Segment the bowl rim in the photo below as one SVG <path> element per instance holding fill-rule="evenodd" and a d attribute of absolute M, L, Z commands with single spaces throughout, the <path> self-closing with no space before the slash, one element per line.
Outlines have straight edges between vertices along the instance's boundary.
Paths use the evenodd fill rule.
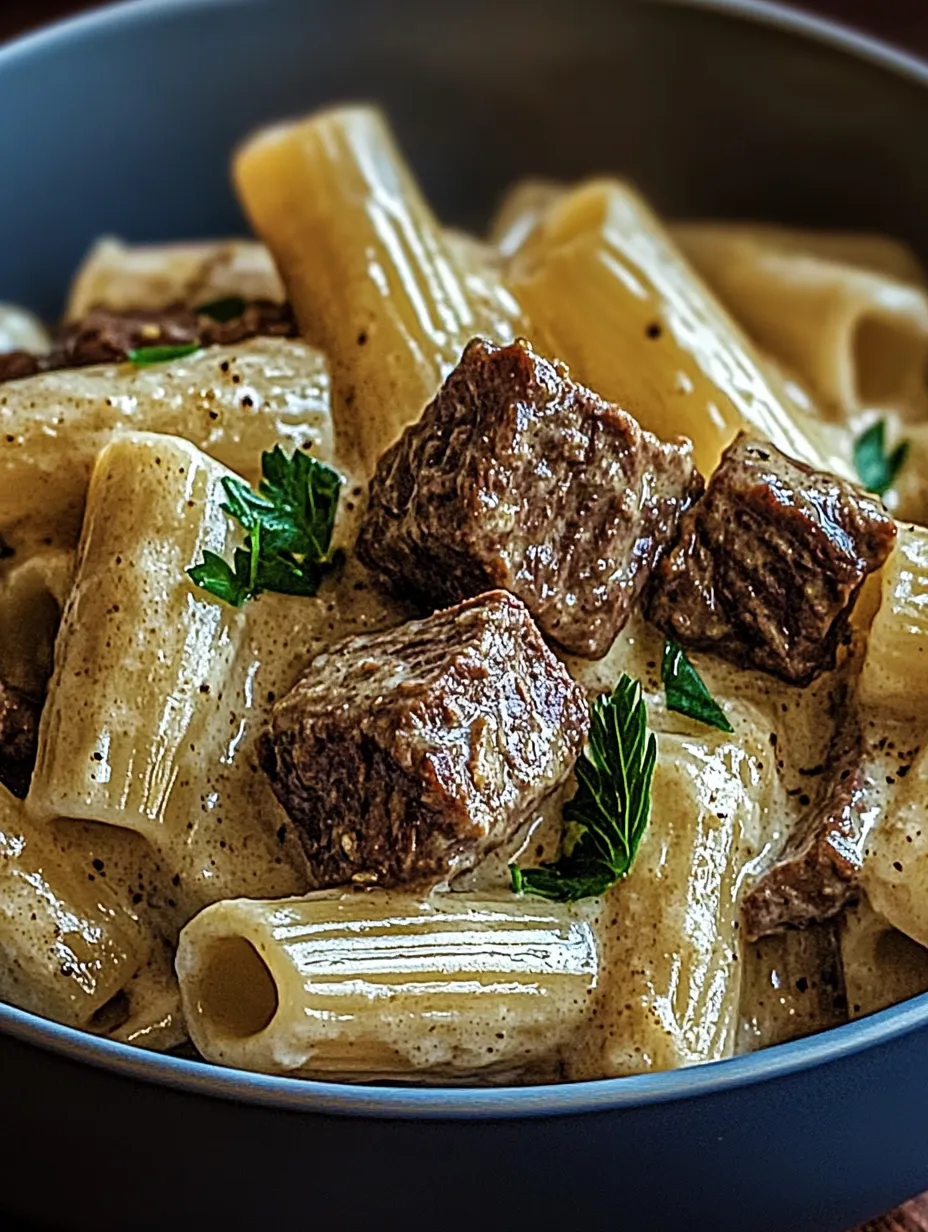
<path fill-rule="evenodd" d="M 681 1069 L 571 1083 L 516 1087 L 409 1087 L 343 1083 L 257 1073 L 151 1051 L 99 1037 L 6 1005 L 0 1005 L 0 1031 L 22 1042 L 122 1077 L 169 1087 L 187 1094 L 207 1096 L 289 1111 L 358 1116 L 376 1119 L 521 1119 L 614 1111 L 711 1095 L 793 1075 L 890 1043 L 928 1023 L 928 992 L 871 1015 L 809 1037 L 738 1056 Z"/>
<path fill-rule="evenodd" d="M 409 1087 L 339 1083 L 255 1073 L 159 1053 L 102 1038 L 0 1002 L 0 1032 L 27 1044 L 120 1076 L 166 1086 L 191 1095 L 202 1095 L 283 1110 L 379 1118 L 446 1119 L 516 1119 L 604 1112 L 709 1095 L 793 1075 L 891 1042 L 928 1025 L 928 992 L 865 1017 L 805 1038 L 736 1057 L 683 1069 L 572 1083 L 519 1087 Z M 750 22 L 816 41 L 928 88 L 928 62 L 867 34 L 831 20 L 764 0 L 629 0 L 703 11 Z M 124 0 L 40 28 L 0 46 L 0 74 L 22 61 L 57 48 L 76 37 L 85 38 L 151 18 L 164 19 L 173 12 L 260 4 L 261 0 Z"/>

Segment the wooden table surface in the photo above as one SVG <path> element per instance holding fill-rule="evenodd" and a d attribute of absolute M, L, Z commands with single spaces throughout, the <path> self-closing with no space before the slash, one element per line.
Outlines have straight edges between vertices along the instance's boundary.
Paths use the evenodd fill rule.
<path fill-rule="evenodd" d="M 928 0 L 850 0 L 807 0 L 793 6 L 817 11 L 868 30 L 884 38 L 928 57 Z M 0 41 L 13 36 L 24 30 L 97 5 L 66 0 L 0 0 Z M 928 1232 L 928 1192 L 893 1212 L 866 1225 L 856 1232 Z"/>

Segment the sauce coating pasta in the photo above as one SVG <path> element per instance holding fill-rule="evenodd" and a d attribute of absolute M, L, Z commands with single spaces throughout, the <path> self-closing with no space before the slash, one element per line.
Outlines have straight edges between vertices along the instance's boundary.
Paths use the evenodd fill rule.
<path fill-rule="evenodd" d="M 144 1048 L 195 1047 L 205 1061 L 301 1077 L 444 1084 L 578 1081 L 707 1063 L 832 1026 L 928 988 L 928 782 L 926 605 L 928 468 L 918 433 L 928 430 L 928 291 L 920 264 L 897 240 L 751 224 L 663 223 L 624 180 L 515 184 L 483 239 L 445 228 L 430 209 L 379 111 L 347 106 L 251 135 L 233 155 L 234 180 L 255 238 L 136 248 L 105 237 L 79 269 L 57 332 L 13 306 L 0 307 L 0 993 L 22 1009 Z"/>

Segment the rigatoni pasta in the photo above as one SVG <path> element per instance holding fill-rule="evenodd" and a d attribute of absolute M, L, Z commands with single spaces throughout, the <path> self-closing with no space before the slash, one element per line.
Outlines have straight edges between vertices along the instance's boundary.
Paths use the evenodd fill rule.
<path fill-rule="evenodd" d="M 721 740 L 660 735 L 652 801 L 652 818 L 631 873 L 603 898 L 601 926 L 604 997 L 590 1019 L 591 1045 L 574 1058 L 578 1076 L 615 1075 L 663 1069 L 720 1059 L 733 1053 L 737 1026 L 740 982 L 738 899 L 744 869 L 761 851 L 762 811 L 769 807 L 770 773 L 764 770 L 761 750 Z"/>
<path fill-rule="evenodd" d="M 185 572 L 204 550 L 226 552 L 233 531 L 220 506 L 226 497 L 221 480 L 230 473 L 184 440 L 151 434 L 130 434 L 111 443 L 101 454 L 94 472 L 74 585 L 65 612 L 40 733 L 38 757 L 28 803 L 33 816 L 80 818 L 135 829 L 162 852 L 178 879 L 177 904 L 201 904 L 227 892 L 289 893 L 302 887 L 290 850 L 260 816 L 246 781 L 255 777 L 245 763 L 236 783 L 219 791 L 245 733 L 246 718 L 235 694 L 223 705 L 224 690 L 231 688 L 237 661 L 247 657 L 246 617 L 197 590 Z M 199 767 L 210 766 L 214 785 L 210 792 Z"/>
<path fill-rule="evenodd" d="M 182 933 L 177 962 L 188 1025 L 200 1053 L 214 1061 L 267 1072 L 356 1079 L 457 1080 L 486 1073 L 551 1075 L 586 1016 L 597 989 L 598 957 L 592 929 L 580 912 L 542 903 L 456 894 L 437 895 L 427 901 L 404 895 L 364 893 L 339 897 L 314 897 L 270 903 L 243 901 L 221 903 L 201 913 Z"/>
<path fill-rule="evenodd" d="M 97 452 L 116 434 L 136 430 L 178 434 L 251 479 L 257 476 L 262 450 L 279 443 L 311 446 L 326 459 L 333 454 L 328 371 L 324 356 L 297 340 L 255 339 L 233 347 L 207 349 L 166 364 L 136 368 L 128 364 L 42 374 L 0 386 L 0 525 L 6 542 L 24 554 L 41 546 L 73 547 L 79 535 L 88 482 Z"/>
<path fill-rule="evenodd" d="M 197 594 L 186 573 L 204 549 L 224 553 L 232 530 L 221 509 L 223 468 L 179 438 L 140 434 L 118 438 L 102 451 L 93 473 L 74 586 L 64 613 L 56 669 L 44 715 L 38 759 L 29 802 L 34 815 L 73 817 L 127 826 L 154 840 L 161 834 L 168 800 L 181 770 L 177 759 L 195 747 L 236 652 L 245 617 Z M 80 664 L 94 664 L 91 678 Z"/>
<path fill-rule="evenodd" d="M 632 189 L 617 180 L 600 180 L 587 183 L 558 199 L 513 259 L 507 278 L 548 352 L 569 363 L 574 376 L 627 409 L 646 427 L 660 435 L 686 434 L 692 439 L 698 465 L 710 471 L 738 431 L 746 429 L 759 434 L 792 455 L 814 465 L 843 470 L 843 462 L 829 457 L 824 441 L 815 441 L 815 423 L 803 423 L 771 371 L 766 370 L 749 343 L 678 253 L 645 203 Z"/>
<path fill-rule="evenodd" d="M 671 234 L 684 251 L 704 245 L 707 256 L 713 249 L 722 253 L 728 245 L 748 244 L 787 256 L 807 256 L 861 269 L 918 287 L 924 287 L 926 279 L 924 267 L 912 249 L 900 240 L 873 232 L 818 230 L 781 226 L 776 224 L 727 220 L 723 222 L 705 221 L 677 222 L 670 225 Z M 708 263 L 703 274 L 712 282 Z"/>
<path fill-rule="evenodd" d="M 103 238 L 93 246 L 76 274 L 70 290 L 66 317 L 77 321 L 94 308 L 104 308 L 115 312 L 142 309 L 163 311 L 179 304 L 195 309 L 227 296 L 282 302 L 286 294 L 269 252 L 260 242 L 235 240 L 179 244 L 129 246 L 114 238 Z"/>
<path fill-rule="evenodd" d="M 0 354 L 13 351 L 24 350 L 40 354 L 46 352 L 50 346 L 50 337 L 40 321 L 31 313 L 15 305 L 0 303 Z"/>
<path fill-rule="evenodd" d="M 721 228 L 694 226 L 677 226 L 673 235 L 685 254 L 759 346 L 796 371 L 837 415 L 852 415 L 864 408 L 906 408 L 913 417 L 922 418 L 928 410 L 924 377 L 928 356 L 928 300 L 924 288 L 867 268 L 803 249 L 798 239 L 795 248 L 751 234 L 742 237 Z"/>
<path fill-rule="evenodd" d="M 333 364 L 338 432 L 358 449 L 369 470 L 407 422 L 415 419 L 474 333 L 510 339 L 524 325 L 505 303 L 489 303 L 487 295 L 472 295 L 466 276 L 394 144 L 380 114 L 369 108 L 343 108 L 258 133 L 241 148 L 235 159 L 235 180 L 252 224 L 274 254 L 306 337 L 326 352 Z"/>
<path fill-rule="evenodd" d="M 824 922 L 810 927 L 771 935 L 743 948 L 740 1002 L 740 1027 L 737 1052 L 748 1052 L 799 1038 L 840 1025 L 848 1020 L 848 993 L 845 988 L 846 971 L 837 924 Z"/>
<path fill-rule="evenodd" d="M 0 998 L 20 1007 L 73 1026 L 87 1027 L 99 1011 L 128 984 L 131 978 L 148 959 L 152 942 L 127 904 L 120 901 L 102 880 L 89 880 L 87 871 L 66 857 L 52 830 L 28 818 L 22 804 L 0 786 Z"/>
<path fill-rule="evenodd" d="M 548 209 L 567 192 L 566 186 L 544 179 L 527 179 L 517 183 L 506 193 L 491 222 L 490 239 L 505 259 L 515 255 L 537 228 Z"/>
<path fill-rule="evenodd" d="M 865 1016 L 928 990 L 928 950 L 889 924 L 874 911 L 864 895 L 859 902 L 847 912 L 841 924 L 840 936 L 841 952 L 849 1016 L 853 1019 Z"/>
<path fill-rule="evenodd" d="M 907 722 L 914 713 L 928 713 L 928 698 L 922 681 L 928 682 L 928 533 L 925 528 L 901 526 L 896 548 L 881 576 L 877 601 L 879 605 L 871 625 L 867 651 L 859 682 L 859 697 L 862 705 Z"/>

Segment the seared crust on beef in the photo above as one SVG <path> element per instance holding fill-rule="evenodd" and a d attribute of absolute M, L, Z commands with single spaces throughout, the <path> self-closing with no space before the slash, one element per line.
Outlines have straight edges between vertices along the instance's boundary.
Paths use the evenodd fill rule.
<path fill-rule="evenodd" d="M 769 444 L 740 435 L 726 451 L 703 496 L 681 519 L 677 541 L 653 573 L 647 610 L 652 623 L 683 646 L 717 653 L 740 665 L 758 668 L 795 685 L 805 685 L 835 665 L 837 648 L 865 576 L 883 566 L 894 544 L 897 527 L 879 500 L 843 480 L 790 459 Z"/>
<path fill-rule="evenodd" d="M 296 336 L 298 332 L 290 305 L 261 300 L 248 303 L 241 314 L 227 321 L 218 321 L 180 306 L 164 310 L 116 312 L 104 309 L 94 309 L 80 320 L 65 325 L 59 333 L 52 350 L 46 355 L 34 355 L 21 350 L 0 355 L 0 383 L 52 370 L 125 361 L 132 350 L 155 346 L 172 346 L 196 343 L 203 346 L 237 343 L 256 336 Z"/>
<path fill-rule="evenodd" d="M 742 904 L 743 924 L 748 941 L 791 927 L 802 927 L 837 916 L 855 893 L 867 828 L 864 814 L 873 801 L 867 787 L 863 742 L 857 737 L 850 748 L 837 760 L 822 784 L 818 796 L 795 831 L 790 836 L 780 856 L 747 893 Z"/>
<path fill-rule="evenodd" d="M 0 782 L 15 796 L 23 799 L 27 795 L 36 758 L 39 719 L 41 712 L 41 702 L 0 680 Z"/>
<path fill-rule="evenodd" d="M 316 887 L 356 882 L 387 886 L 440 880 L 477 862 L 485 853 L 506 840 L 568 775 L 585 742 L 589 719 L 586 697 L 545 645 L 522 602 L 499 591 L 390 631 L 347 639 L 316 659 L 296 686 L 273 707 L 260 756 L 275 793 L 299 832 Z"/>
<path fill-rule="evenodd" d="M 625 622 L 679 516 L 703 489 L 689 442 L 662 443 L 628 415 L 570 379 L 567 369 L 539 357 L 525 340 L 503 347 L 475 338 L 425 412 L 382 457 L 370 486 L 370 498 L 357 552 L 388 589 L 432 609 L 499 586 L 522 598 L 544 634 L 570 652 L 592 658 L 603 657 Z"/>

